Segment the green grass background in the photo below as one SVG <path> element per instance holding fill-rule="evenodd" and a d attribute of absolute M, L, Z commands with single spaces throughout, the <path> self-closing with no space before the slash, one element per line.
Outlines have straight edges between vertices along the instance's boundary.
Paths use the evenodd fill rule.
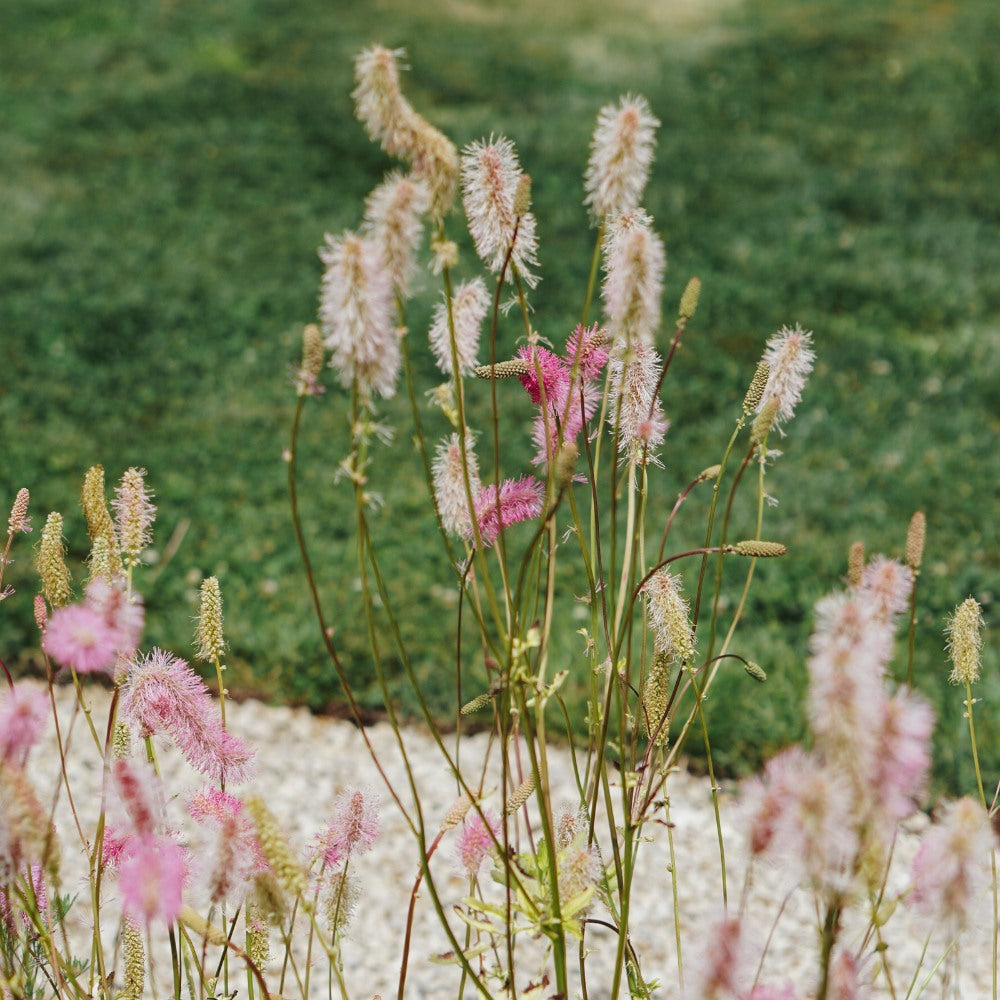
<path fill-rule="evenodd" d="M 64 512 L 72 560 L 87 554 L 77 491 L 85 467 L 101 461 L 113 481 L 130 463 L 146 467 L 159 504 L 157 551 L 178 540 L 174 557 L 139 580 L 149 608 L 148 640 L 187 656 L 200 576 L 219 575 L 226 603 L 231 685 L 320 708 L 337 707 L 339 690 L 319 644 L 290 529 L 283 460 L 293 400 L 286 373 L 296 360 L 301 326 L 316 316 L 321 235 L 358 224 L 362 199 L 390 164 L 366 139 L 349 102 L 353 54 L 372 41 L 408 48 L 410 101 L 460 144 L 499 131 L 513 138 L 533 179 L 544 279 L 533 299 L 538 329 L 559 343 L 576 320 L 592 244 L 580 183 L 596 110 L 627 90 L 645 94 L 663 125 L 646 203 L 668 245 L 667 316 L 691 274 L 703 279 L 702 304 L 663 394 L 672 427 L 653 501 L 666 507 L 695 472 L 717 460 L 765 337 L 786 322 L 814 329 L 819 363 L 772 475 L 768 534 L 788 542 L 790 557 L 760 571 L 739 648 L 769 670 L 768 686 L 726 675 L 710 705 L 719 763 L 738 772 L 801 734 L 805 650 L 813 602 L 841 578 L 850 542 L 899 555 L 910 513 L 924 508 L 929 526 L 918 635 L 918 686 L 939 706 L 938 779 L 952 789 L 972 787 L 959 692 L 947 686 L 942 617 L 970 593 L 994 616 L 998 581 L 1000 333 L 1000 8 L 990 0 L 748 0 L 744 3 L 558 1 L 548 4 L 447 0 L 441 3 L 244 0 L 149 2 L 15 0 L 0 7 L 0 503 L 29 485 L 37 527 L 51 508 Z M 455 591 L 434 533 L 401 398 L 386 409 L 400 433 L 371 474 L 387 505 L 374 524 L 416 666 L 440 712 L 454 708 L 449 622 Z M 305 419 L 302 475 L 306 523 L 344 659 L 367 704 L 378 703 L 359 610 L 349 489 L 333 477 L 345 449 L 344 401 L 332 390 Z M 34 651 L 30 547 L 21 541 L 8 577 L 19 592 L 2 606 L 0 657 L 28 668 Z M 988 776 L 1000 769 L 1000 686 L 996 646 L 988 646 L 977 714 Z M 436 291 L 428 283 L 407 314 L 419 378 L 434 384 L 424 333 Z M 511 472 L 529 455 L 521 400 L 510 404 Z M 569 666 L 581 651 L 571 607 L 556 650 Z M 400 679 L 393 687 L 405 711 L 414 707 Z M 702 511 L 693 505 L 688 529 L 696 538 Z"/>

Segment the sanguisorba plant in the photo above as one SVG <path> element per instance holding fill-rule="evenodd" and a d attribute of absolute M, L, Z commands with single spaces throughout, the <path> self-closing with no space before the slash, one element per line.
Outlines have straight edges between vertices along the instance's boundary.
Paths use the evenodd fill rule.
<path fill-rule="evenodd" d="M 786 326 L 768 340 L 715 464 L 686 475 L 661 469 L 668 426 L 660 391 L 698 300 L 699 280 L 688 280 L 668 334 L 660 315 L 666 252 L 642 203 L 658 124 L 645 100 L 630 95 L 600 111 L 583 186 L 597 235 L 575 329 L 537 331 L 529 301 L 537 293 L 538 247 L 530 184 L 509 138 L 491 137 L 459 151 L 401 95 L 399 53 L 375 46 L 357 59 L 356 112 L 373 138 L 409 169 L 391 174 L 367 199 L 360 229 L 326 238 L 319 324 L 305 327 L 288 466 L 293 521 L 324 642 L 356 720 L 362 720 L 312 568 L 299 513 L 296 442 L 305 405 L 321 395 L 328 362 L 345 400 L 351 447 L 338 468 L 353 492 L 364 624 L 408 785 L 393 785 L 362 725 L 359 732 L 417 849 L 397 981 L 399 1000 L 409 995 L 412 928 L 418 891 L 424 886 L 441 922 L 443 958 L 455 964 L 455 995 L 521 998 L 654 994 L 746 1000 L 796 1000 L 794 987 L 762 982 L 741 942 L 756 860 L 775 855 L 813 898 L 818 942 L 811 997 L 863 997 L 863 978 L 878 979 L 893 997 L 914 995 L 921 970 L 894 968 L 884 937 L 893 906 L 907 902 L 950 930 L 950 958 L 976 898 L 990 882 L 997 925 L 994 813 L 976 758 L 979 795 L 944 806 L 915 858 L 910 887 L 894 896 L 886 878 L 897 828 L 925 790 L 933 718 L 912 690 L 913 632 L 925 523 L 913 515 L 902 561 L 852 551 L 846 588 L 820 601 L 808 661 L 811 746 L 778 755 L 750 791 L 746 823 L 751 864 L 738 898 L 731 898 L 705 702 L 719 671 L 734 666 L 761 682 L 766 673 L 733 647 L 758 559 L 784 556 L 785 546 L 765 536 L 766 474 L 814 362 L 811 333 Z M 84 597 L 74 604 L 58 512 L 47 516 L 35 557 L 41 585 L 35 605 L 49 694 L 12 682 L 0 697 L 0 997 L 137 998 L 156 988 L 154 953 L 175 997 L 272 996 L 349 995 L 341 944 L 358 897 L 354 867 L 379 834 L 377 805 L 370 791 L 346 788 L 304 854 L 252 786 L 253 750 L 226 727 L 222 595 L 215 577 L 203 582 L 194 654 L 216 677 L 218 704 L 187 662 L 163 650 L 140 651 L 145 611 L 134 578 L 149 544 L 155 511 L 142 469 L 126 469 L 109 508 L 101 466 L 88 470 L 81 497 L 92 546 Z M 430 710 L 402 637 L 389 573 L 376 552 L 379 456 L 387 429 L 378 407 L 405 383 L 428 492 L 459 599 L 451 641 L 457 692 L 464 668 L 482 666 L 483 690 L 456 700 L 454 744 Z M 671 773 L 691 737 L 704 744 L 716 819 L 724 918 L 685 961 L 671 830 Z M 674 898 L 675 967 L 650 969 L 630 935 L 638 853 L 653 820 L 665 830 L 671 858 L 663 889 Z M 455 804 L 441 816 L 427 816 L 385 672 L 389 649 L 407 675 L 455 788 Z M 405 320 L 425 226 L 430 229 L 430 268 L 443 287 L 427 337 L 444 382 L 424 394 L 414 382 Z M 947 625 L 954 681 L 964 686 L 972 749 L 982 618 L 970 597 Z M 28 762 L 48 717 L 52 717 L 70 829 L 58 831 Z M 167 807 L 157 748 L 166 738 L 204 782 L 184 798 L 185 827 Z M 75 800 L 66 754 L 77 722 L 103 773 L 99 803 Z M 85 937 L 65 920 L 72 901 L 60 883 L 60 853 L 72 842 L 86 862 Z M 570 740 L 576 802 L 556 810 L 549 732 L 555 718 Z M 491 752 L 474 773 L 460 762 L 462 717 L 488 714 Z M 430 861 L 445 840 L 452 841 L 468 890 L 456 901 L 436 882 Z M 581 653 L 564 653 L 566 578 L 587 610 Z M 462 265 L 446 227 L 458 190 L 479 263 Z M 30 530 L 27 489 L 13 498 L 0 581 L 16 536 Z M 888 668 L 898 622 L 909 620 L 909 670 L 897 685 Z M 601 979 L 586 973 L 597 924 L 615 932 Z M 536 452 L 530 469 L 509 469 L 501 443 L 528 434 Z M 531 427 L 508 426 L 506 397 L 524 390 L 534 410 Z M 59 669 L 71 678 L 77 699 L 71 720 L 60 719 L 54 686 Z M 97 718 L 86 680 L 101 673 L 113 682 L 106 718 Z M 743 490 L 755 515 L 752 538 L 733 538 L 734 509 Z M 563 687 L 570 676 L 588 693 L 587 717 L 574 724 Z M 703 520 L 697 548 L 674 546 L 677 517 Z M 861 942 L 843 940 L 843 917 L 853 907 L 868 919 Z M 724 568 L 735 561 L 743 571 L 735 599 L 723 600 Z M 599 277 L 602 320 L 591 323 Z M 486 427 L 472 426 L 470 412 L 487 412 Z M 488 396 L 489 407 L 469 407 L 471 394 Z"/>

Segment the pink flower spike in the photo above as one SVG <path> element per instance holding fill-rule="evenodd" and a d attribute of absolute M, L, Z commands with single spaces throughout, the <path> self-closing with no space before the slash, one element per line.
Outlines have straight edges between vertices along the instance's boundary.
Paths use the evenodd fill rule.
<path fill-rule="evenodd" d="M 109 629 L 116 634 L 116 653 L 130 658 L 134 653 L 141 639 L 145 620 L 145 615 L 142 597 L 134 593 L 130 595 L 119 583 L 109 581 L 101 576 L 90 582 L 87 587 L 85 605 L 101 615 Z"/>
<path fill-rule="evenodd" d="M 13 762 L 23 764 L 29 750 L 38 740 L 45 725 L 49 704 L 44 692 L 30 690 L 21 684 L 0 697 L 0 763 Z"/>
<path fill-rule="evenodd" d="M 149 655 L 132 663 L 122 688 L 121 712 L 142 738 L 161 732 L 172 738 L 187 761 L 199 771 L 217 781 L 240 782 L 250 776 L 253 751 L 247 743 L 224 729 L 218 712 L 203 682 L 187 663 L 159 649 L 154 649 Z"/>
<path fill-rule="evenodd" d="M 139 839 L 135 849 L 121 865 L 119 877 L 124 911 L 132 918 L 147 925 L 155 919 L 161 919 L 172 925 L 180 911 L 186 868 L 186 861 L 183 849 L 167 836 L 146 836 Z"/>
<path fill-rule="evenodd" d="M 577 366 L 578 378 L 585 382 L 595 380 L 609 359 L 609 352 L 606 348 L 606 332 L 596 323 L 585 329 L 580 323 L 567 340 L 565 352 L 566 364 L 570 372 Z"/>
<path fill-rule="evenodd" d="M 724 918 L 712 927 L 709 934 L 705 935 L 705 952 L 692 970 L 694 987 L 688 995 L 703 1000 L 726 1000 L 739 995 L 739 985 L 744 976 L 745 950 L 742 941 L 742 925 L 737 918 Z"/>
<path fill-rule="evenodd" d="M 518 377 L 535 404 L 541 403 L 543 396 L 549 405 L 557 405 L 565 400 L 569 384 L 569 371 L 564 361 L 552 352 L 542 347 L 523 346 L 518 350 L 517 357 L 524 361 L 528 367 L 527 373 Z"/>
<path fill-rule="evenodd" d="M 119 636 L 115 630 L 109 627 L 102 614 L 85 605 L 67 605 L 54 611 L 47 624 L 42 644 L 44 651 L 59 664 L 73 669 L 78 673 L 109 672 L 114 665 Z"/>
<path fill-rule="evenodd" d="M 492 484 L 481 489 L 475 501 L 475 512 L 482 544 L 489 546 L 495 542 L 501 530 L 513 524 L 537 517 L 542 511 L 545 485 L 529 476 L 524 476 L 517 480 L 505 480 L 499 489 L 499 501 L 496 486 Z M 467 533 L 470 538 L 472 534 L 471 526 Z"/>
<path fill-rule="evenodd" d="M 934 722 L 933 710 L 928 704 L 916 696 L 900 690 L 883 704 L 883 713 L 876 756 L 877 768 L 871 780 L 871 787 L 877 790 L 877 800 L 881 809 L 891 821 L 903 819 L 915 809 L 917 800 L 924 790 L 931 761 L 931 738 Z"/>
<path fill-rule="evenodd" d="M 486 856 L 494 847 L 500 836 L 501 829 L 499 820 L 487 810 L 482 816 L 475 812 L 463 822 L 458 838 L 456 851 L 458 860 L 462 870 L 471 879 L 476 877 Z"/>
<path fill-rule="evenodd" d="M 379 833 L 378 800 L 370 789 L 354 790 L 348 789 L 336 797 L 331 819 L 319 836 L 318 849 L 327 868 L 332 870 L 351 855 L 361 855 L 370 850 Z"/>
<path fill-rule="evenodd" d="M 889 619 L 907 610 L 913 585 L 913 572 L 911 568 L 894 559 L 883 556 L 876 556 L 863 570 L 858 592 L 868 597 L 875 607 L 875 612 L 880 618 Z"/>
<path fill-rule="evenodd" d="M 756 412 L 760 413 L 772 400 L 776 400 L 778 407 L 774 427 L 792 417 L 815 361 L 815 354 L 812 348 L 812 332 L 804 330 L 797 324 L 793 329 L 783 327 L 767 341 L 763 359 L 769 366 L 769 378 Z"/>

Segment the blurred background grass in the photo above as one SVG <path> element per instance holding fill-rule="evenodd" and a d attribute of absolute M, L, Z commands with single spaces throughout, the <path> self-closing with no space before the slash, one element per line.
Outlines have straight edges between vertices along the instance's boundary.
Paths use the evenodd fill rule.
<path fill-rule="evenodd" d="M 407 47 L 409 99 L 459 144 L 499 131 L 512 137 L 533 180 L 544 280 L 533 300 L 538 328 L 559 343 L 576 320 L 592 244 L 580 183 L 596 110 L 627 90 L 644 93 L 663 124 L 646 203 L 668 245 L 667 316 L 691 274 L 703 279 L 702 304 L 663 394 L 672 427 L 653 501 L 666 505 L 700 468 L 717 461 L 765 338 L 785 322 L 815 329 L 819 364 L 769 484 L 778 500 L 766 532 L 791 546 L 781 565 L 761 567 L 739 650 L 762 663 L 772 679 L 761 689 L 737 674 L 724 677 L 710 705 L 719 763 L 738 772 L 801 734 L 805 647 L 813 602 L 841 578 L 850 542 L 899 555 L 910 513 L 924 508 L 929 526 L 918 636 L 918 685 L 938 706 L 938 780 L 952 788 L 972 787 L 959 693 L 947 686 L 942 617 L 970 593 L 993 615 L 998 579 L 1000 332 L 1000 8 L 991 0 L 746 0 L 633 0 L 615 7 L 593 0 L 534 3 L 274 0 L 128 1 L 18 0 L 0 6 L 0 428 L 0 503 L 29 485 L 37 527 L 51 508 L 64 512 L 72 560 L 87 554 L 77 491 L 85 467 L 101 461 L 113 482 L 130 463 L 146 467 L 159 504 L 157 549 L 174 555 L 139 581 L 149 608 L 147 640 L 188 656 L 198 580 L 218 574 L 226 603 L 231 687 L 330 709 L 340 700 L 312 621 L 288 517 L 283 459 L 293 401 L 286 372 L 297 359 L 301 325 L 315 318 L 322 234 L 358 224 L 362 200 L 389 164 L 351 115 L 351 57 L 371 42 Z M 386 409 L 401 433 L 372 473 L 387 506 L 375 523 L 406 637 L 436 708 L 452 712 L 455 698 L 447 625 L 455 592 L 434 532 L 401 398 Z M 302 450 L 306 522 L 341 649 L 366 704 L 377 705 L 357 591 L 349 489 L 332 478 L 345 449 L 344 404 L 335 390 L 307 414 Z M 19 592 L 2 606 L 0 656 L 28 670 L 34 654 L 31 557 L 22 541 L 9 577 Z M 988 646 L 978 725 L 990 774 L 1000 767 L 1000 683 L 996 648 Z M 418 373 L 428 387 L 435 382 L 424 335 L 436 290 L 427 285 L 407 314 Z M 557 651 L 569 665 L 581 648 L 571 607 Z M 530 452 L 516 439 L 507 455 L 514 473 Z M 395 687 L 403 710 L 414 709 L 401 680 Z M 527 409 L 512 403 L 512 431 Z M 470 663 L 467 690 L 482 674 Z"/>

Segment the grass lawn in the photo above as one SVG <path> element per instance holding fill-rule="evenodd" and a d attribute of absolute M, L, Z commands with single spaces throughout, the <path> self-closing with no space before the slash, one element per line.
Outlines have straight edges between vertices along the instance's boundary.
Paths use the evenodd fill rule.
<path fill-rule="evenodd" d="M 157 551 L 171 555 L 139 580 L 149 608 L 148 641 L 187 655 L 200 576 L 218 574 L 226 603 L 231 685 L 324 708 L 338 702 L 336 681 L 323 658 L 290 528 L 283 461 L 293 400 L 288 378 L 303 324 L 316 318 L 322 234 L 358 224 L 362 200 L 389 164 L 351 115 L 351 56 L 371 41 L 408 48 L 410 100 L 460 145 L 493 132 L 511 136 L 533 181 L 544 279 L 533 299 L 537 328 L 559 343 L 577 319 L 594 236 L 582 204 L 581 178 L 596 110 L 629 89 L 646 95 L 663 125 L 646 203 L 668 247 L 667 316 L 691 274 L 703 279 L 702 304 L 663 393 L 672 428 L 654 501 L 667 505 L 698 470 L 717 461 L 765 338 L 785 322 L 814 329 L 820 361 L 771 477 L 770 535 L 788 543 L 791 555 L 760 574 L 741 648 L 772 676 L 763 689 L 734 674 L 710 705 L 720 763 L 738 771 L 800 735 L 805 646 L 813 602 L 843 576 L 850 542 L 898 555 L 912 510 L 925 509 L 929 526 L 918 639 L 919 686 L 939 707 L 938 778 L 952 787 L 971 788 L 959 692 L 947 686 L 941 619 L 969 593 L 994 617 L 999 583 L 1000 288 L 1000 8 L 992 1 L 791 0 L 602 4 L 594 1 L 529 4 L 234 0 L 147 3 L 17 0 L 0 6 L 0 441 L 0 503 L 29 485 L 37 526 L 51 508 L 64 512 L 72 559 L 87 554 L 77 491 L 86 466 L 101 461 L 113 481 L 131 463 L 146 467 L 159 504 Z M 403 395 L 386 409 L 400 432 L 372 474 L 387 506 L 375 523 L 407 639 L 436 706 L 449 711 L 455 698 L 446 630 L 455 592 L 430 519 Z M 302 488 L 307 522 L 340 647 L 366 701 L 377 705 L 359 610 L 350 493 L 333 475 L 345 448 L 345 403 L 333 389 L 306 416 Z M 9 575 L 19 592 L 2 607 L 0 657 L 26 667 L 33 656 L 32 573 L 25 545 Z M 989 640 L 977 722 L 989 774 L 1000 766 L 1000 658 Z M 416 367 L 425 388 L 436 382 L 424 334 L 437 291 L 428 285 L 407 310 Z M 528 434 L 507 452 L 513 473 L 530 457 Z M 569 610 L 563 655 L 570 661 L 579 639 Z M 440 416 L 427 416 L 431 437 L 445 432 Z M 456 212 L 448 226 L 457 239 L 464 223 Z M 462 274 L 474 273 L 466 240 Z"/>

